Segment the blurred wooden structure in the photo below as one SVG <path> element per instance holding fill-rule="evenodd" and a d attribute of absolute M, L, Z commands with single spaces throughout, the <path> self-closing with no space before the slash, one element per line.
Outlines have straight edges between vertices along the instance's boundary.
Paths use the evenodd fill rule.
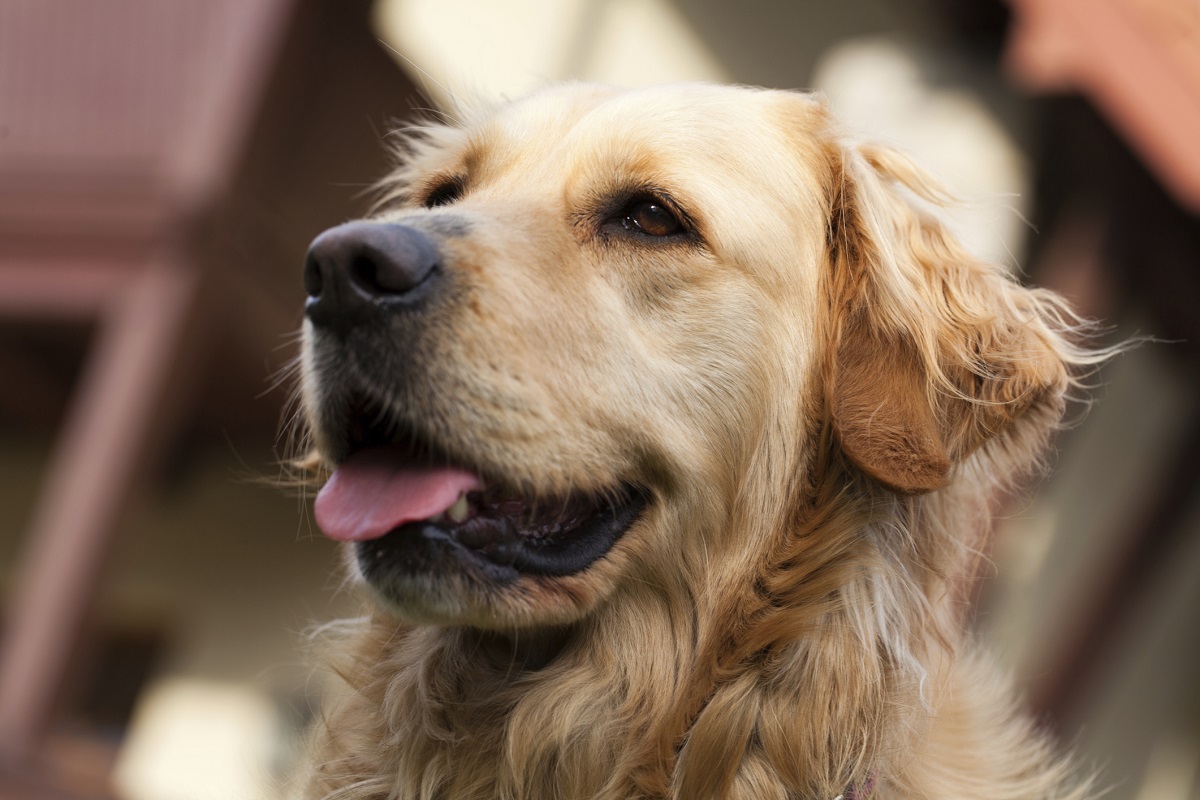
<path fill-rule="evenodd" d="M 63 682 L 103 576 L 105 558 L 127 502 L 165 452 L 188 437 L 249 434 L 268 442 L 278 425 L 282 393 L 262 399 L 272 363 L 301 318 L 300 264 L 309 239 L 362 203 L 361 192 L 387 165 L 381 135 L 391 114 L 404 114 L 414 105 L 414 89 L 370 33 L 367 0 L 107 0 L 103 3 L 0 0 L 0 370 L 0 413 L 10 425 L 55 423 L 57 444 L 26 539 L 15 591 L 7 598 L 4 646 L 0 653 L 0 796 L 55 783 L 42 756 Z M 46 362 L 22 334 L 57 329 L 84 355 L 77 378 Z"/>
<path fill-rule="evenodd" d="M 1200 4 L 1186 0 L 1008 0 L 1013 16 L 1005 59 L 1008 71 L 1028 92 L 1082 95 L 1103 118 L 1103 124 L 1080 105 L 1046 122 L 1054 128 L 1052 153 L 1041 155 L 1042 182 L 1069 186 L 1076 213 L 1085 205 L 1095 232 L 1095 248 L 1076 249 L 1073 258 L 1085 274 L 1067 278 L 1072 286 L 1109 286 L 1109 301 L 1141 303 L 1172 345 L 1166 349 L 1189 386 L 1192 413 L 1161 464 L 1152 465 L 1160 479 L 1146 497 L 1138 497 L 1136 521 L 1123 535 L 1116 556 L 1091 582 L 1077 618 L 1057 646 L 1049 669 L 1033 688 L 1035 705 L 1047 719 L 1059 722 L 1078 714 L 1115 647 L 1130 637 L 1129 622 L 1156 582 L 1185 551 L 1187 520 L 1200 479 L 1200 322 L 1194 300 L 1200 293 L 1200 147 Z M 1084 308 L 1084 314 L 1110 319 L 1118 308 Z"/>
<path fill-rule="evenodd" d="M 1200 214 L 1200 122 L 1200 5 L 1186 0 L 1009 0 L 1015 14 L 1007 60 L 1010 71 L 1026 88 L 1039 92 L 1079 91 L 1088 97 L 1136 150 L 1183 207 Z"/>

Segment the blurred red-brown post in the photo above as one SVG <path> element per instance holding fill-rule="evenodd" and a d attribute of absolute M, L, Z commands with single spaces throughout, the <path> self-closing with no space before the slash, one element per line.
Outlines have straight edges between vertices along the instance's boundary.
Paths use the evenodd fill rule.
<path fill-rule="evenodd" d="M 1009 0 L 1016 15 L 1007 55 L 1008 70 L 1029 90 L 1043 92 L 1079 91 L 1086 95 L 1124 136 L 1181 206 L 1200 213 L 1200 150 L 1196 146 L 1200 131 L 1200 10 L 1192 3 L 1163 0 Z"/>
<path fill-rule="evenodd" d="M 140 463 L 171 421 L 171 391 L 193 368 L 186 346 L 196 340 L 202 275 L 188 252 L 192 223 L 227 187 L 238 146 L 243 143 L 289 12 L 289 0 L 238 2 L 123 0 L 99 5 L 10 0 L 0 7 L 0 100 L 7 118 L 0 158 L 0 215 L 6 229 L 0 258 L 1 310 L 7 315 L 80 316 L 96 320 L 94 342 L 38 503 L 10 612 L 0 671 L 0 750 L 8 760 L 28 760 L 45 731 L 77 637 L 94 594 L 108 543 Z"/>

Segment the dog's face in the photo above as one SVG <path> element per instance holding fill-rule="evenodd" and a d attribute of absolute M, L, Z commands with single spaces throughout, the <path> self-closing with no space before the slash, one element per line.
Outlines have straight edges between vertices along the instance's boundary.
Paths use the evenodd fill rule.
<path fill-rule="evenodd" d="M 317 522 L 333 537 L 351 542 L 357 570 L 380 598 L 410 620 L 502 627 L 563 624 L 585 616 L 627 583 L 688 581 L 687 570 L 762 544 L 732 539 L 724 523 L 737 503 L 759 504 L 758 515 L 779 511 L 769 499 L 746 498 L 746 481 L 773 471 L 761 497 L 791 491 L 808 461 L 823 416 L 830 416 L 852 461 L 898 492 L 936 489 L 952 461 L 975 446 L 968 431 L 988 421 L 929 417 L 927 352 L 937 351 L 936 333 L 905 331 L 901 323 L 839 323 L 838 312 L 859 319 L 845 294 L 865 292 L 858 277 L 829 277 L 838 262 L 888 249 L 838 227 L 887 235 L 869 207 L 870 186 L 847 198 L 839 181 L 846 172 L 821 106 L 803 95 L 701 85 L 629 92 L 573 84 L 551 89 L 420 139 L 389 187 L 389 200 L 373 219 L 334 228 L 315 241 L 307 265 L 303 397 L 316 448 L 333 475 L 317 501 Z M 872 397 L 900 398 L 901 455 L 873 452 L 875 439 L 856 440 L 855 414 L 888 425 Z M 853 370 L 869 377 L 854 399 L 840 401 L 832 390 L 829 353 L 856 340 Z M 898 259 L 872 257 L 877 263 L 871 296 L 893 293 L 902 304 L 905 283 L 929 278 L 899 274 Z M 872 357 L 889 337 L 913 346 Z M 976 358 L 993 346 L 991 335 L 974 344 Z"/>
<path fill-rule="evenodd" d="M 577 617 L 637 568 L 635 555 L 649 549 L 687 547 L 672 523 L 671 503 L 697 502 L 688 492 L 725 490 L 713 483 L 751 455 L 750 437 L 761 428 L 763 372 L 803 375 L 811 351 L 814 294 L 825 245 L 820 176 L 807 174 L 799 122 L 811 104 L 803 98 L 714 88 L 618 94 L 604 88 L 561 87 L 499 109 L 468 129 L 439 131 L 425 144 L 398 180 L 393 202 L 370 222 L 332 230 L 316 243 L 308 266 L 309 319 L 305 326 L 305 398 L 319 450 L 340 469 L 318 518 L 334 529 L 341 517 L 365 580 L 403 612 L 418 618 L 491 624 L 560 622 Z M 429 507 L 380 509 L 374 529 L 356 528 L 354 517 L 372 491 L 399 492 L 402 481 Z M 407 472 L 389 480 L 374 459 Z"/>

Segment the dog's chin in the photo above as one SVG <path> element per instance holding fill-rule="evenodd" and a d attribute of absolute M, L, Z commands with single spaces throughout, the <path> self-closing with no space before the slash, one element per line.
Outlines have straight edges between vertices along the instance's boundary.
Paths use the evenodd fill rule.
<path fill-rule="evenodd" d="M 586 613 L 603 592 L 596 591 L 606 580 L 591 577 L 599 562 L 605 561 L 613 548 L 643 516 L 648 504 L 647 493 L 631 485 L 601 496 L 583 495 L 558 501 L 528 502 L 493 491 L 473 493 L 470 515 L 458 521 L 445 517 L 400 525 L 379 538 L 352 543 L 351 556 L 357 573 L 384 607 L 400 618 L 418 623 L 465 624 L 487 627 L 521 627 L 570 623 Z M 587 583 L 591 591 L 579 590 Z"/>

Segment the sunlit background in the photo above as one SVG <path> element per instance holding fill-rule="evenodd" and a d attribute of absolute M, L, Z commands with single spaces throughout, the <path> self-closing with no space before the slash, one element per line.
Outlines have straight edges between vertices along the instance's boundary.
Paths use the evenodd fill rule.
<path fill-rule="evenodd" d="M 0 0 L 0 580 L 6 621 L 0 659 L 0 797 L 18 800 L 273 800 L 284 796 L 303 730 L 334 683 L 311 660 L 305 632 L 316 622 L 358 613 L 353 593 L 343 590 L 336 549 L 315 531 L 306 498 L 277 484 L 286 436 L 289 364 L 301 318 L 300 264 L 309 241 L 324 228 L 363 213 L 368 185 L 386 169 L 384 136 L 413 114 L 475 100 L 518 96 L 549 81 L 580 78 L 630 86 L 697 79 L 821 91 L 850 131 L 909 150 L 960 197 L 951 224 L 975 252 L 1068 295 L 1086 314 L 1107 320 L 1113 339 L 1137 333 L 1159 338 L 1110 365 L 1096 383 L 1100 403 L 1059 439 L 1055 470 L 1035 498 L 1012 498 L 998 530 L 993 578 L 980 587 L 975 625 L 1019 679 L 1039 717 L 1100 770 L 1114 800 L 1200 800 L 1200 435 L 1195 344 L 1200 332 L 1200 7 L 1192 0 L 840 0 L 836 2 L 665 0 Z"/>

